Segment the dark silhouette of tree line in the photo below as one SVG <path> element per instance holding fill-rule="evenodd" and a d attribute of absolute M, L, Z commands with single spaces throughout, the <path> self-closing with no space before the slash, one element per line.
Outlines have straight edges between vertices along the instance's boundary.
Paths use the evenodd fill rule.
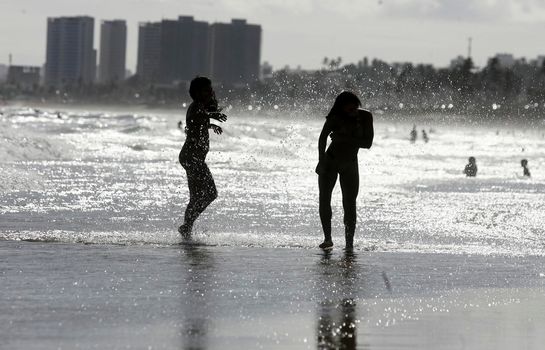
<path fill-rule="evenodd" d="M 352 90 L 362 97 L 367 108 L 400 113 L 421 113 L 425 111 L 445 111 L 451 113 L 464 113 L 477 112 L 485 114 L 528 114 L 535 109 L 545 110 L 545 63 L 541 66 L 521 60 L 517 61 L 513 67 L 502 67 L 497 58 L 490 59 L 487 65 L 480 70 L 475 67 L 472 60 L 469 58 L 452 67 L 439 69 L 427 64 L 396 63 L 392 64 L 376 59 L 370 62 L 368 59 L 338 67 L 338 59 L 324 59 L 324 68 L 317 71 L 290 71 L 286 69 L 276 71 L 271 79 L 261 82 L 258 91 L 263 95 L 273 97 L 271 103 L 281 103 L 289 106 L 298 104 L 322 106 L 332 99 L 338 92 L 344 89 Z"/>
<path fill-rule="evenodd" d="M 478 113 L 484 115 L 499 115 L 522 116 L 545 110 L 545 62 L 541 65 L 521 59 L 509 67 L 502 66 L 497 58 L 490 59 L 485 67 L 477 69 L 470 57 L 449 68 L 437 68 L 428 64 L 396 63 L 391 64 L 381 60 L 365 58 L 356 63 L 342 64 L 342 57 L 330 58 L 322 59 L 322 68 L 317 70 L 291 70 L 287 68 L 274 71 L 271 77 L 242 86 L 224 86 L 218 83 L 216 90 L 224 99 L 221 103 L 237 107 L 258 106 L 262 109 L 313 111 L 323 111 L 331 100 L 342 90 L 351 90 L 362 97 L 366 108 L 393 114 L 405 114 L 433 112 L 463 113 Z M 12 85 L 0 85 L 0 95 L 6 100 L 23 96 L 42 99 L 49 102 L 122 104 L 154 106 L 178 106 L 187 100 L 187 82 L 176 85 L 160 85 L 142 81 L 136 75 L 120 83 L 86 85 L 80 84 L 60 88 L 37 86 L 24 91 Z"/>

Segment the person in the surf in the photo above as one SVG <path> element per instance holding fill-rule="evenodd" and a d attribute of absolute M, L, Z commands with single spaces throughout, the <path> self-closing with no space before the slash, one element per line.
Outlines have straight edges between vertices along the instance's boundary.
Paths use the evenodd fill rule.
<path fill-rule="evenodd" d="M 413 125 L 413 128 L 410 133 L 410 141 L 411 143 L 415 143 L 416 142 L 418 133 L 417 132 L 416 125 Z"/>
<path fill-rule="evenodd" d="M 531 177 L 531 174 L 528 167 L 528 160 L 526 159 L 522 159 L 521 162 L 521 166 L 523 169 L 523 176 L 527 177 Z"/>
<path fill-rule="evenodd" d="M 372 114 L 368 111 L 361 109 L 361 101 L 354 93 L 344 90 L 336 99 L 328 115 L 320 135 L 318 144 L 319 160 L 316 170 L 319 186 L 319 211 L 325 240 L 318 246 L 323 249 L 333 249 L 331 222 L 332 216 L 331 202 L 332 192 L 339 176 L 343 200 L 346 249 L 352 249 L 357 218 L 356 209 L 356 200 L 359 188 L 358 152 L 360 148 L 369 149 L 372 145 L 374 134 Z M 332 139 L 331 143 L 326 152 L 328 135 Z"/>
<path fill-rule="evenodd" d="M 190 237 L 194 223 L 199 216 L 217 197 L 217 191 L 213 177 L 205 161 L 209 148 L 209 128 L 217 134 L 222 134 L 223 130 L 220 126 L 210 123 L 210 118 L 223 122 L 227 120 L 226 115 L 222 113 L 218 106 L 211 80 L 205 77 L 197 77 L 191 81 L 189 91 L 190 96 L 194 100 L 187 109 L 185 126 L 186 139 L 179 155 L 179 162 L 186 171 L 190 197 L 185 213 L 184 222 L 178 229 L 179 233 L 185 238 Z"/>
<path fill-rule="evenodd" d="M 428 143 L 429 142 L 429 138 L 425 130 L 423 128 L 422 130 L 422 137 L 425 143 Z"/>
<path fill-rule="evenodd" d="M 468 162 L 464 169 L 464 173 L 466 176 L 467 177 L 475 177 L 477 174 L 478 169 L 476 164 L 476 160 L 475 157 L 469 157 Z"/>

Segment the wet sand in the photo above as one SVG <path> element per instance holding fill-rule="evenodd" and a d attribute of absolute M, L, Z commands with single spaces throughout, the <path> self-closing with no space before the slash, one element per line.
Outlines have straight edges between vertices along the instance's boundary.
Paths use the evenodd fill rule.
<path fill-rule="evenodd" d="M 215 246 L 87 245 L 80 244 L 0 241 L 0 329 L 1 349 L 313 349 L 541 349 L 545 340 L 542 330 L 545 326 L 545 258 L 531 257 L 357 251 L 353 255 L 336 248 L 330 255 L 311 249 L 240 248 Z"/>

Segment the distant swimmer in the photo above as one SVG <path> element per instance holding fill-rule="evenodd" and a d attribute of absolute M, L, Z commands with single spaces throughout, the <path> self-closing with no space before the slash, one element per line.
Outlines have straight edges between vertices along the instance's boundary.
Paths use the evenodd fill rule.
<path fill-rule="evenodd" d="M 410 139 L 411 143 L 415 143 L 416 142 L 418 133 L 417 132 L 416 125 L 413 125 L 413 128 L 410 133 Z"/>
<path fill-rule="evenodd" d="M 217 134 L 222 134 L 223 130 L 220 126 L 210 123 L 210 118 L 223 122 L 227 120 L 227 116 L 220 112 L 216 99 L 211 80 L 205 77 L 197 77 L 191 81 L 189 93 L 193 101 L 188 108 L 186 115 L 186 139 L 179 155 L 179 162 L 186 171 L 190 197 L 185 213 L 184 222 L 178 229 L 179 233 L 185 238 L 190 237 L 194 223 L 199 216 L 217 197 L 217 191 L 213 177 L 205 161 L 209 148 L 209 128 Z"/>
<path fill-rule="evenodd" d="M 527 159 L 522 159 L 521 162 L 521 166 L 523 169 L 523 176 L 530 177 L 531 177 L 531 174 L 528 167 L 528 163 Z"/>
<path fill-rule="evenodd" d="M 180 121 L 178 121 L 177 126 L 180 130 L 183 130 L 183 123 L 180 119 Z"/>
<path fill-rule="evenodd" d="M 428 143 L 429 142 L 429 138 L 425 130 L 423 128 L 422 130 L 422 136 L 425 143 Z"/>
<path fill-rule="evenodd" d="M 477 174 L 478 169 L 476 164 L 476 160 L 475 157 L 469 157 L 469 160 L 468 158 L 469 163 L 465 166 L 464 173 L 467 177 L 475 177 Z"/>
<path fill-rule="evenodd" d="M 352 250 L 357 218 L 356 209 L 356 200 L 359 188 L 358 152 L 360 148 L 369 149 L 372 145 L 374 134 L 372 114 L 368 111 L 360 109 L 361 101 L 356 95 L 345 90 L 336 99 L 332 108 L 327 117 L 319 138 L 318 148 L 319 154 L 319 162 L 316 168 L 319 186 L 319 207 L 320 217 L 324 234 L 324 241 L 318 246 L 323 249 L 333 249 L 331 224 L 332 214 L 331 204 L 332 192 L 339 177 L 343 201 L 346 248 Z M 331 136 L 331 145 L 326 149 L 328 136 Z"/>

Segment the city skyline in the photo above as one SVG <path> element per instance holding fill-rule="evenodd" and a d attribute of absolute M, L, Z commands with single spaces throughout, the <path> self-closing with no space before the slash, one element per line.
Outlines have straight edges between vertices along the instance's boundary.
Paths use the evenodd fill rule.
<path fill-rule="evenodd" d="M 195 21 L 192 16 L 180 16 L 176 19 L 169 19 L 154 23 L 140 23 L 139 27 L 138 66 L 136 74 L 139 81 L 151 83 L 173 84 L 190 81 L 195 76 L 209 75 L 216 82 L 232 86 L 254 82 L 260 78 L 261 25 L 247 23 L 246 19 L 234 19 L 229 23 L 210 23 L 202 21 Z M 126 22 L 122 20 L 102 20 L 100 27 L 99 52 L 93 48 L 94 18 L 86 16 L 48 18 L 45 73 L 44 86 L 58 86 L 77 83 L 98 83 L 107 84 L 126 79 Z M 97 55 L 101 59 L 97 67 Z M 40 66 L 19 66 L 36 68 Z"/>
<path fill-rule="evenodd" d="M 126 19 L 128 33 L 127 68 L 134 72 L 136 67 L 138 23 L 158 21 L 180 15 L 192 15 L 198 21 L 227 22 L 232 18 L 247 18 L 248 22 L 261 24 L 264 32 L 262 61 L 268 61 L 277 69 L 287 64 L 312 69 L 320 67 L 323 57 L 343 57 L 344 62 L 355 62 L 365 56 L 378 58 L 391 62 L 430 63 L 440 67 L 448 66 L 451 59 L 466 52 L 467 37 L 471 36 L 474 40 L 473 56 L 477 65 L 483 66 L 488 58 L 500 52 L 511 52 L 517 57 L 535 58 L 544 52 L 533 40 L 545 18 L 545 4 L 530 0 L 502 0 L 490 1 L 485 4 L 470 0 L 460 2 L 399 0 L 389 1 L 346 1 L 309 0 L 292 3 L 276 0 L 263 0 L 248 4 L 238 0 L 227 0 L 202 2 L 192 1 L 180 7 L 175 1 L 121 0 L 114 3 L 98 0 L 93 2 L 53 0 L 46 6 L 38 1 L 28 0 L 0 5 L 0 29 L 16 30 L 15 38 L 4 36 L 0 41 L 0 63 L 7 63 L 9 52 L 13 54 L 15 65 L 42 65 L 45 61 L 44 53 L 43 24 L 47 17 L 84 14 L 94 17 L 97 22 L 118 18 Z M 95 36 L 99 37 L 99 29 L 95 25 Z"/>

